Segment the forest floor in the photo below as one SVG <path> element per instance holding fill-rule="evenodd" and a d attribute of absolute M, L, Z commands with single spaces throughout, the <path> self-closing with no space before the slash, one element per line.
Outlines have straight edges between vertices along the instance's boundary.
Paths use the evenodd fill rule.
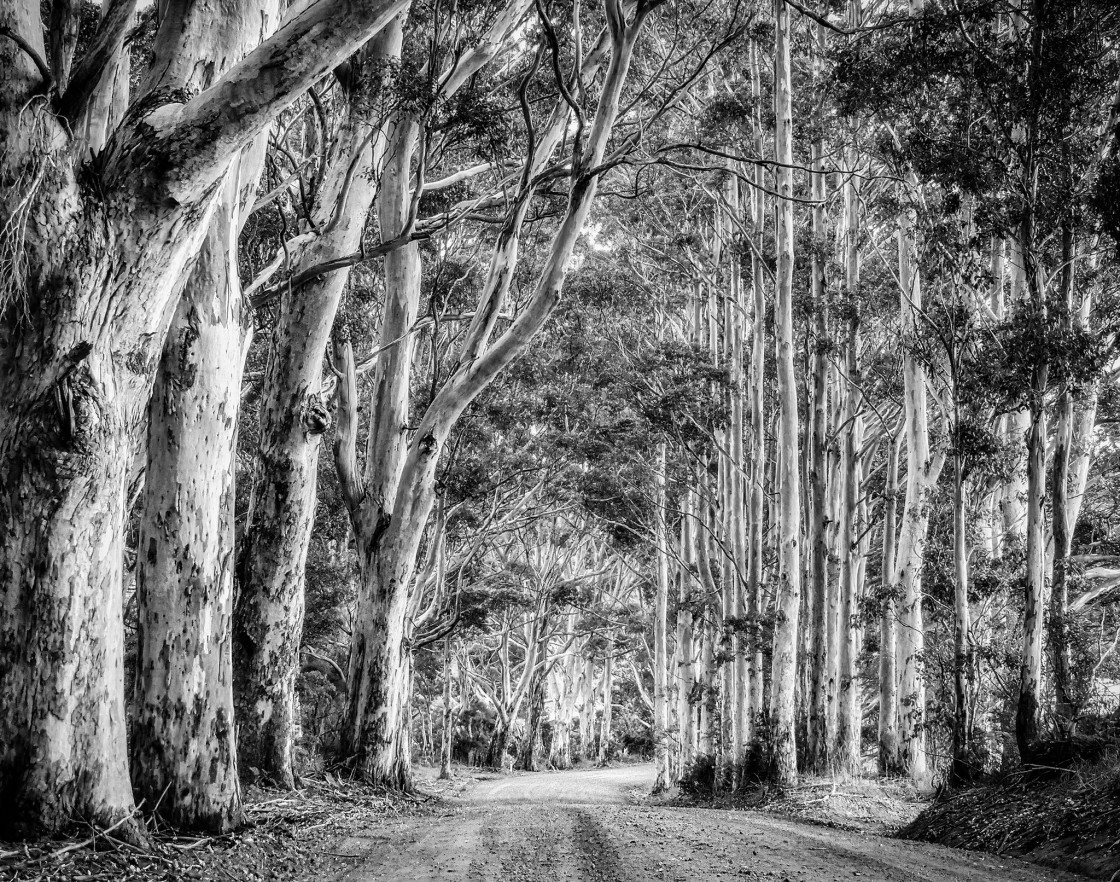
<path fill-rule="evenodd" d="M 393 817 L 347 836 L 334 850 L 352 856 L 354 867 L 339 877 L 340 882 L 381 882 L 385 880 L 469 880 L 481 882 L 562 882 L 569 879 L 602 882 L 757 880 L 789 882 L 834 882 L 861 878 L 883 882 L 1071 882 L 1081 877 L 1008 858 L 885 837 L 855 829 L 830 828 L 752 810 L 729 810 L 664 804 L 645 799 L 654 779 L 652 765 L 507 776 L 473 776 L 455 781 L 444 810 L 427 817 Z"/>
<path fill-rule="evenodd" d="M 965 789 L 938 800 L 900 833 L 910 839 L 1022 857 L 1047 866 L 1065 868 L 1100 880 L 1120 879 L 1120 782 L 1113 760 L 1100 765 L 1031 779 L 1029 774 L 1018 773 L 1001 782 Z"/>
<path fill-rule="evenodd" d="M 755 880 L 774 882 L 831 882 L 856 879 L 899 882 L 1085 882 L 1069 868 L 1106 880 L 1115 862 L 1120 801 L 1111 815 L 1102 815 L 1099 789 L 1089 818 L 1085 794 L 1069 784 L 1060 797 L 1053 787 L 977 788 L 932 805 L 913 796 L 903 784 L 810 782 L 780 797 L 761 795 L 731 803 L 650 799 L 653 771 L 649 764 L 553 773 L 507 775 L 460 768 L 451 782 L 435 781 L 433 772 L 420 769 L 422 798 L 392 797 L 332 776 L 306 781 L 300 791 L 287 793 L 249 788 L 245 798 L 251 827 L 223 837 L 179 837 L 155 830 L 150 849 L 140 850 L 102 834 L 76 835 L 72 840 L 14 844 L 0 842 L 0 880 L 163 882 L 167 880 L 244 880 L 248 882 L 381 882 L 385 880 L 470 880 L 474 882 L 607 882 Z M 926 809 L 907 836 L 939 840 L 943 845 L 887 837 Z M 1068 833 L 1064 841 L 1039 836 L 1043 829 Z M 1012 854 L 1051 864 L 1051 868 L 1026 863 Z"/>
<path fill-rule="evenodd" d="M 441 799 L 389 796 L 362 785 L 328 776 L 305 780 L 299 791 L 287 792 L 248 787 L 243 795 L 249 824 L 241 830 L 224 836 L 186 837 L 158 829 L 152 830 L 148 848 L 138 848 L 104 833 L 76 831 L 72 839 L 14 843 L 0 842 L 0 880 L 19 882 L 177 882 L 188 880 L 233 880 L 237 882 L 289 882 L 334 879 L 354 863 L 347 855 L 340 855 L 335 846 L 355 830 L 366 830 L 401 821 L 422 819 L 447 807 Z"/>

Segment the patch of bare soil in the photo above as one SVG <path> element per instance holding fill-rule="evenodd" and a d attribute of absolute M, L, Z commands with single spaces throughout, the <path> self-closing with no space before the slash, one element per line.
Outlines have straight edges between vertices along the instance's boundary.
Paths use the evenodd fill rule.
<path fill-rule="evenodd" d="M 337 844 L 354 830 L 382 824 L 389 820 L 430 815 L 441 802 L 438 798 L 391 795 L 351 781 L 328 777 L 305 782 L 301 790 L 287 792 L 248 787 L 244 795 L 248 826 L 225 836 L 181 837 L 163 828 L 152 831 L 150 846 L 140 849 L 113 836 L 112 831 L 76 831 L 72 839 L 0 844 L 0 879 L 16 882 L 101 882 L 168 882 L 182 880 L 236 880 L 240 882 L 275 882 L 333 878 L 352 866 L 353 858 L 337 850 Z"/>
<path fill-rule="evenodd" d="M 1091 771 L 1069 771 L 1048 780 L 1029 780 L 1022 773 L 1004 782 L 962 790 L 938 800 L 900 833 L 903 838 L 1020 857 L 1042 865 L 1064 869 L 1102 880 L 1120 879 L 1120 774 L 1095 774 Z"/>

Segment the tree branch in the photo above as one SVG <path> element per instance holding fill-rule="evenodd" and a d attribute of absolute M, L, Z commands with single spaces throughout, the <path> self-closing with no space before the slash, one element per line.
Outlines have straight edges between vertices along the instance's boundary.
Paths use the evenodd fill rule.
<path fill-rule="evenodd" d="M 68 86 L 59 100 L 59 112 L 73 124 L 85 110 L 91 97 L 100 84 L 103 75 L 122 49 L 127 34 L 134 20 L 138 0 L 109 0 L 110 4 L 103 17 L 90 47 L 74 70 Z"/>
<path fill-rule="evenodd" d="M 184 204 L 197 200 L 222 176 L 232 155 L 245 146 L 280 113 L 316 82 L 324 72 L 334 69 L 389 24 L 408 4 L 409 0 L 319 0 L 311 4 L 225 74 L 216 84 L 192 99 L 165 127 L 148 116 L 168 155 L 163 179 L 171 197 Z"/>
<path fill-rule="evenodd" d="M 45 61 L 28 41 L 11 29 L 5 26 L 0 26 L 0 35 L 8 38 L 22 51 L 27 55 L 36 67 L 43 79 L 42 90 L 47 91 L 54 85 L 54 79 L 48 66 Z"/>

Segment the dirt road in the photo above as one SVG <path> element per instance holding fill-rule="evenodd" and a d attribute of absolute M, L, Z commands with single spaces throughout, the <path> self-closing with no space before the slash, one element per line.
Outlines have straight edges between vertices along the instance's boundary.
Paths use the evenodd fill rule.
<path fill-rule="evenodd" d="M 339 850 L 361 862 L 341 878 L 349 882 L 380 882 L 384 880 L 478 880 L 482 882 L 607 882 L 757 880 L 776 882 L 829 882 L 859 880 L 890 882 L 1074 882 L 1078 877 L 1003 858 L 816 827 L 748 812 L 652 807 L 634 803 L 652 784 L 652 766 L 636 766 L 618 769 L 525 775 L 478 782 L 444 816 L 406 820 L 352 837 Z"/>

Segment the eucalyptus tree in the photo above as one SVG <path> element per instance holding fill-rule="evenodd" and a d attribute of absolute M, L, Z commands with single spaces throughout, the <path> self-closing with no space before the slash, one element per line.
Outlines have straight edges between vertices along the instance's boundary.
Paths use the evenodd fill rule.
<path fill-rule="evenodd" d="M 334 385 L 323 382 L 323 362 L 329 336 L 352 266 L 380 254 L 387 263 L 415 265 L 416 239 L 423 235 L 424 223 L 414 212 L 423 194 L 437 192 L 488 167 L 485 162 L 454 170 L 444 181 L 419 179 L 414 187 L 401 173 L 412 161 L 416 138 L 403 139 L 416 126 L 408 108 L 419 103 L 427 114 L 425 131 L 455 137 L 456 95 L 469 90 L 477 100 L 490 81 L 475 82 L 480 72 L 500 54 L 516 52 L 515 34 L 522 28 L 530 5 L 526 0 L 509 0 L 442 17 L 436 33 L 435 11 L 418 8 L 409 13 L 413 38 L 404 46 L 405 14 L 336 73 L 336 119 L 330 131 L 321 133 L 319 168 L 308 188 L 313 195 L 302 217 L 292 218 L 295 232 L 253 282 L 259 300 L 280 300 L 262 388 L 261 426 L 241 568 L 237 623 L 240 655 L 239 704 L 268 711 L 251 714 L 239 737 L 243 758 L 276 780 L 291 786 L 293 700 L 303 602 L 304 573 L 315 508 L 319 440 L 329 424 L 329 400 Z M 383 203 L 399 203 L 376 219 L 381 241 L 369 243 L 371 211 L 380 192 Z M 322 100 L 314 97 L 306 113 L 315 114 Z M 436 153 L 436 145 L 425 141 L 424 153 Z M 392 198 L 384 188 L 396 181 Z"/>
<path fill-rule="evenodd" d="M 148 411 L 147 463 L 136 575 L 139 616 L 136 715 L 131 741 L 133 790 L 174 826 L 224 832 L 241 824 L 232 685 L 232 633 L 235 440 L 241 391 L 242 313 L 235 243 L 249 213 L 264 156 L 264 138 L 260 135 L 230 162 L 194 267 L 186 283 L 160 358 Z M 155 53 L 174 59 L 168 68 L 154 68 L 141 88 L 146 93 L 172 84 L 193 92 L 203 89 L 273 30 L 281 10 L 274 1 L 248 5 L 229 26 L 212 34 L 210 52 L 224 64 L 196 65 L 191 47 L 209 27 L 210 10 L 201 5 L 177 7 L 162 17 L 155 39 Z"/>
<path fill-rule="evenodd" d="M 899 135 L 898 149 L 917 181 L 975 205 L 978 237 L 1004 240 L 1012 278 L 1008 314 L 997 329 L 1002 356 L 984 359 L 995 368 L 991 380 L 1004 396 L 1002 410 L 1025 413 L 1026 455 L 1026 577 L 1023 598 L 1022 658 L 1017 707 L 1017 738 L 1020 755 L 1028 762 L 1044 740 L 1041 712 L 1044 631 L 1043 623 L 1048 547 L 1045 504 L 1051 400 L 1086 365 L 1076 366 L 1067 345 L 1077 328 L 1068 291 L 1091 244 L 1096 210 L 1092 198 L 1103 163 L 1115 142 L 1118 59 L 1111 49 L 1119 22 L 1110 3 L 1033 1 L 1025 4 L 952 6 L 929 2 L 921 20 L 903 29 L 882 32 L 867 41 L 876 51 L 851 52 L 843 65 L 853 94 Z M 1096 346 L 1087 335 L 1074 350 L 1091 362 Z"/>
<path fill-rule="evenodd" d="M 793 307 L 794 231 L 790 9 L 783 0 L 774 0 L 774 107 L 775 121 L 774 154 L 777 198 L 775 236 L 777 263 L 775 278 L 775 339 L 780 423 L 778 441 L 780 464 L 776 489 L 780 497 L 779 536 L 780 568 L 773 642 L 769 721 L 770 774 L 779 786 L 791 785 L 797 778 L 797 752 L 795 726 L 795 700 L 801 581 L 800 539 L 801 521 L 801 480 L 798 456 L 799 417 L 793 347 Z"/>
<path fill-rule="evenodd" d="M 438 458 L 454 423 L 473 399 L 517 358 L 548 319 L 559 298 L 568 266 L 591 208 L 621 104 L 624 84 L 639 34 L 656 4 L 640 3 L 632 10 L 613 2 L 605 6 L 605 27 L 588 52 L 580 52 L 574 94 L 560 75 L 561 95 L 543 132 L 537 133 L 525 92 L 536 73 L 540 55 L 521 77 L 521 104 L 530 138 L 511 206 L 502 220 L 479 301 L 451 372 L 414 423 L 407 422 L 410 360 L 403 343 L 391 358 L 396 369 L 380 368 L 374 409 L 378 421 L 370 437 L 364 477 L 357 464 L 355 363 L 349 346 L 342 346 L 337 463 L 356 534 L 362 571 L 357 628 L 352 645 L 350 707 L 343 748 L 368 779 L 402 787 L 410 784 L 407 760 L 400 749 L 402 693 L 396 680 L 402 649 L 401 620 L 420 537 L 431 508 Z M 563 139 L 569 113 L 576 119 L 576 137 L 569 162 L 567 203 L 531 293 L 506 330 L 496 333 L 506 308 L 522 230 L 531 200 L 551 157 Z M 417 309 L 418 267 L 408 269 L 408 282 L 393 289 L 381 331 L 383 346 L 405 334 Z M 601 69 L 604 77 L 594 112 L 587 120 L 578 97 L 587 93 L 587 79 Z M 555 30 L 546 16 L 541 21 L 555 72 L 559 72 Z M 409 424 L 417 427 L 407 436 L 401 432 Z M 396 175 L 407 181 L 404 167 Z M 401 211 L 399 197 L 393 210 Z"/>
<path fill-rule="evenodd" d="M 103 825 L 120 820 L 134 808 L 125 759 L 121 595 L 126 478 L 143 426 L 142 415 L 175 305 L 204 238 L 230 163 L 287 105 L 384 27 L 402 9 L 403 0 L 329 1 L 297 9 L 286 24 L 205 89 L 190 88 L 187 70 L 210 56 L 211 42 L 237 22 L 234 10 L 198 17 L 196 39 L 160 41 L 151 69 L 175 69 L 168 81 L 129 100 L 126 112 L 110 98 L 136 5 L 129 0 L 111 3 L 81 57 L 63 30 L 52 30 L 48 53 L 38 3 L 6 3 L 0 13 L 0 173 L 4 279 L 0 303 L 0 368 L 7 390 L 0 408 L 0 522 L 5 539 L 0 548 L 0 573 L 4 594 L 0 625 L 0 791 L 5 792 L 4 826 L 53 830 L 78 817 Z M 81 7 L 62 3 L 58 15 L 71 21 Z M 104 133 L 102 149 L 91 152 L 89 138 Z"/>

